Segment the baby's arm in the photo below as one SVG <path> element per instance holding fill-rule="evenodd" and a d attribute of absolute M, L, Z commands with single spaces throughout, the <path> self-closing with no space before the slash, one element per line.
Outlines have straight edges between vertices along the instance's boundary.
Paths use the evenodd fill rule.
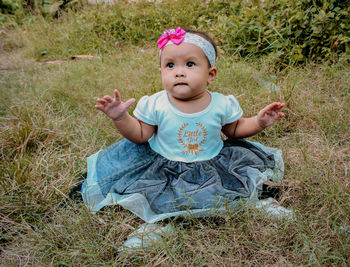
<path fill-rule="evenodd" d="M 118 90 L 115 90 L 114 93 L 115 97 L 113 99 L 111 96 L 107 95 L 102 98 L 98 98 L 97 101 L 102 105 L 95 105 L 95 108 L 100 110 L 106 114 L 110 118 L 111 118 L 120 133 L 127 139 L 135 143 L 141 144 L 147 141 L 152 136 L 155 131 L 155 126 L 147 124 L 129 115 L 127 111 L 130 106 L 135 102 L 135 99 L 130 99 L 125 102 L 122 102 Z"/>
<path fill-rule="evenodd" d="M 232 123 L 223 126 L 222 131 L 227 137 L 232 138 L 243 138 L 252 136 L 256 134 L 275 123 L 277 121 L 285 115 L 281 111 L 285 104 L 278 102 L 274 102 L 263 109 L 259 111 L 258 115 L 252 117 L 246 118 L 242 118 Z"/>

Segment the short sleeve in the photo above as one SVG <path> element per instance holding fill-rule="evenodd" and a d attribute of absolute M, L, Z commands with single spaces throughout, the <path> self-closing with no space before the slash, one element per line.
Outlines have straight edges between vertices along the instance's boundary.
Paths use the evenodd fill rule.
<path fill-rule="evenodd" d="M 148 124 L 153 125 L 157 125 L 157 121 L 155 116 L 154 109 L 155 103 L 154 98 L 147 96 L 143 96 L 138 102 L 136 107 L 133 112 L 134 116 L 138 119 Z"/>
<path fill-rule="evenodd" d="M 225 125 L 236 121 L 243 116 L 243 112 L 237 100 L 233 95 L 228 95 L 230 96 L 226 96 L 225 105 L 225 115 L 223 121 L 223 125 Z"/>

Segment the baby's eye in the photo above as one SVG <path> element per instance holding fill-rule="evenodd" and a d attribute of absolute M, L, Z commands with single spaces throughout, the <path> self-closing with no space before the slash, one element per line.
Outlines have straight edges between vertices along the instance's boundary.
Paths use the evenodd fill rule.
<path fill-rule="evenodd" d="M 192 67 L 196 64 L 194 62 L 190 61 L 186 63 L 187 67 Z"/>
<path fill-rule="evenodd" d="M 173 68 L 174 67 L 174 63 L 170 62 L 169 63 L 168 62 L 166 66 L 169 68 Z"/>

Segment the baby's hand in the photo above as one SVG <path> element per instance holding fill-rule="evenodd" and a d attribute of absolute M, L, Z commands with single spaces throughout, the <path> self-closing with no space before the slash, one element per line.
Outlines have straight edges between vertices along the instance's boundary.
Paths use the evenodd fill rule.
<path fill-rule="evenodd" d="M 282 108 L 286 105 L 284 103 L 276 102 L 270 104 L 260 111 L 257 116 L 257 119 L 260 127 L 264 129 L 272 125 L 273 124 L 282 117 L 285 115 L 283 114 L 285 113 L 281 112 Z"/>
<path fill-rule="evenodd" d="M 97 101 L 102 105 L 95 105 L 95 108 L 100 110 L 113 120 L 121 120 L 126 113 L 129 107 L 135 102 L 134 98 L 130 99 L 125 102 L 122 102 L 121 99 L 120 95 L 117 89 L 115 89 L 114 92 L 115 97 L 113 99 L 111 96 L 107 95 L 102 98 L 98 98 Z"/>

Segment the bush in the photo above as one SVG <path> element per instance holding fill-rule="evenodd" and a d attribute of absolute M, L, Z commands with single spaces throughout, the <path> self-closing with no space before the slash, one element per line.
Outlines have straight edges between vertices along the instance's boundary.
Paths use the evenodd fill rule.
<path fill-rule="evenodd" d="M 259 56 L 263 54 L 272 53 L 277 54 L 284 63 L 292 64 L 306 61 L 310 59 L 315 61 L 319 61 L 323 59 L 330 59 L 336 54 L 349 51 L 350 7 L 345 1 L 333 0 L 324 1 L 306 0 L 294 1 L 281 0 L 277 1 L 248 1 L 225 2 L 217 3 L 215 10 L 216 24 L 209 27 L 214 31 L 221 42 L 225 51 L 243 57 Z M 213 15 L 203 20 L 208 23 L 213 19 Z"/>
<path fill-rule="evenodd" d="M 308 61 L 335 60 L 339 54 L 349 52 L 350 7 L 346 1 L 336 0 L 292 0 L 279 0 L 271 1 L 253 0 L 249 1 L 245 0 L 230 1 L 224 0 L 213 0 L 206 2 L 198 0 L 188 1 L 183 0 L 175 1 L 165 1 L 159 2 L 140 1 L 135 3 L 121 2 L 113 6 L 107 6 L 87 7 L 81 11 L 64 13 L 59 20 L 46 17 L 46 28 L 51 28 L 36 36 L 38 40 L 49 37 L 51 32 L 50 44 L 56 55 L 60 56 L 66 52 L 68 44 L 71 52 L 110 53 L 116 46 L 132 44 L 141 45 L 151 41 L 154 43 L 164 29 L 178 26 L 195 28 L 210 33 L 219 44 L 219 48 L 229 55 L 246 58 L 254 58 L 273 53 L 281 64 L 293 65 Z M 40 19 L 32 19 L 23 26 L 35 28 L 36 23 L 43 23 Z M 62 30 L 69 21 L 75 29 Z"/>

